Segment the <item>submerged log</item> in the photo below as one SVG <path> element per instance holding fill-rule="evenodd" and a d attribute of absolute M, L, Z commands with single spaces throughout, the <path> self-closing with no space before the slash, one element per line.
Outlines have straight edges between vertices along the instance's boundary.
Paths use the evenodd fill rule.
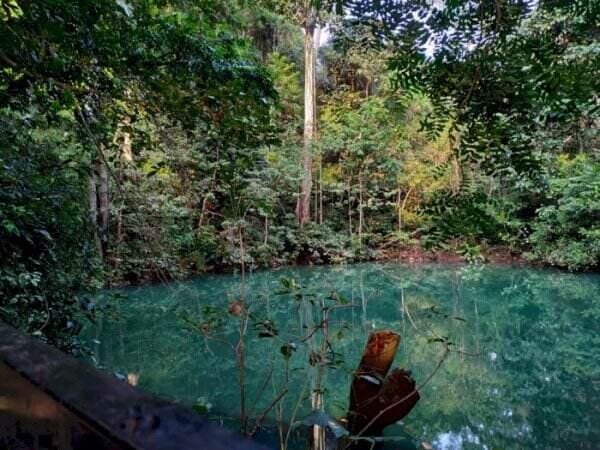
<path fill-rule="evenodd" d="M 384 330 L 371 333 L 351 385 L 350 400 L 350 405 L 347 417 L 348 421 L 348 430 L 352 436 L 367 437 L 374 437 L 381 436 L 385 427 L 394 423 L 405 417 L 415 405 L 420 397 L 409 371 L 396 368 L 388 375 L 390 367 L 395 357 L 401 336 L 391 331 Z M 372 443 L 364 440 L 353 440 L 346 448 L 354 450 L 368 449 L 373 448 Z"/>

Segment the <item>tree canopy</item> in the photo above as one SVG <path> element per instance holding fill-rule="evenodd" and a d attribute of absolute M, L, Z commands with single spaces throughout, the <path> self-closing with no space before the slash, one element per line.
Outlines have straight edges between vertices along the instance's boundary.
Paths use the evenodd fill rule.
<path fill-rule="evenodd" d="M 299 263 L 328 263 L 380 258 L 408 248 L 417 251 L 454 251 L 470 262 L 481 261 L 495 248 L 573 270 L 598 268 L 594 178 L 598 162 L 599 84 L 599 4 L 587 1 L 437 1 L 403 0 L 315 2 L 222 0 L 38 1 L 1 0 L 0 5 L 0 211 L 1 287 L 0 317 L 65 348 L 74 348 L 82 311 L 92 318 L 95 305 L 90 294 L 102 286 L 176 279 L 207 271 L 239 270 Z M 322 45 L 305 39 L 318 26 L 327 38 Z M 313 126 L 308 140 L 305 113 L 312 98 Z M 298 225 L 298 204 L 306 207 Z"/>

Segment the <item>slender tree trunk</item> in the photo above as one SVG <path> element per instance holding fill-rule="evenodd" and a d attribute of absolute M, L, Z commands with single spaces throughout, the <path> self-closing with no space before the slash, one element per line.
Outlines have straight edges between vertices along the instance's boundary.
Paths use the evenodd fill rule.
<path fill-rule="evenodd" d="M 320 155 L 319 158 L 319 206 L 318 204 L 319 212 L 319 223 L 323 225 L 323 195 L 322 174 L 322 155 Z"/>
<path fill-rule="evenodd" d="M 460 190 L 462 177 L 460 164 L 457 158 L 455 156 L 452 160 L 452 164 L 454 173 L 454 177 L 452 185 L 452 190 L 454 194 L 458 193 Z"/>
<path fill-rule="evenodd" d="M 117 222 L 116 241 L 118 244 L 122 242 L 123 242 L 124 237 L 123 230 L 123 211 L 124 207 L 122 203 L 118 210 Z M 117 264 L 117 261 L 115 261 L 115 264 Z"/>
<path fill-rule="evenodd" d="M 316 25 L 314 33 L 312 61 L 313 63 L 313 77 L 314 77 L 312 93 L 313 101 L 312 99 L 313 113 L 313 141 L 318 139 L 317 105 L 316 72 L 316 64 L 318 53 L 318 49 L 320 41 L 320 36 L 321 28 Z M 315 223 L 319 223 L 319 190 L 315 191 L 314 219 Z M 319 169 L 320 167 L 320 154 L 319 156 Z M 320 185 L 320 178 L 319 180 L 319 187 Z"/>
<path fill-rule="evenodd" d="M 205 195 L 202 201 L 201 210 L 200 216 L 198 220 L 198 228 L 202 227 L 204 223 L 207 206 L 207 201 L 208 197 L 209 196 Z"/>
<path fill-rule="evenodd" d="M 314 190 L 313 198 L 314 200 L 313 214 L 314 218 L 313 219 L 315 223 L 318 223 L 318 217 L 319 209 L 318 205 L 319 197 L 318 198 L 319 193 L 318 186 L 317 186 Z M 316 183 L 318 185 L 318 180 Z"/>
<path fill-rule="evenodd" d="M 109 201 L 108 170 L 104 162 L 101 158 L 97 158 L 95 165 L 95 170 L 97 178 L 97 195 L 98 201 L 97 205 L 98 213 L 98 232 L 100 240 L 102 260 L 105 260 L 108 251 L 109 237 L 109 210 L 110 206 Z"/>
<path fill-rule="evenodd" d="M 118 176 L 119 184 L 122 184 L 128 177 L 128 169 L 134 160 L 132 148 L 132 141 L 131 134 L 129 130 L 131 127 L 131 119 L 129 116 L 125 116 L 120 123 L 120 133 L 115 134 L 115 139 L 122 138 L 119 144 L 120 152 L 120 158 Z M 125 203 L 123 200 L 118 209 L 117 217 L 116 238 L 116 244 L 120 244 L 124 240 L 123 227 L 123 211 L 125 207 Z M 120 258 L 116 257 L 114 263 L 115 268 L 118 268 Z M 127 92 L 127 96 L 129 99 L 129 95 Z M 133 172 L 130 169 L 129 173 Z"/>
<path fill-rule="evenodd" d="M 316 90 L 316 52 L 314 46 L 315 22 L 312 10 L 306 19 L 304 27 L 305 34 L 304 39 L 305 81 L 304 79 L 304 141 L 302 157 L 302 162 L 304 173 L 296 208 L 296 216 L 299 224 L 302 226 L 310 221 L 310 206 L 312 186 L 312 157 L 311 153 L 313 140 L 315 135 Z"/>
<path fill-rule="evenodd" d="M 94 169 L 91 170 L 89 185 L 89 218 L 93 236 L 94 241 L 97 247 L 98 254 L 102 257 L 102 246 L 99 232 L 98 221 L 98 203 L 97 180 L 97 176 Z"/>
<path fill-rule="evenodd" d="M 121 152 L 121 156 L 125 161 L 130 163 L 133 162 L 133 156 L 131 140 L 131 133 L 127 130 L 131 125 L 131 118 L 127 116 L 123 118 L 121 123 L 122 133 Z M 125 130 L 122 129 L 125 128 Z"/>
<path fill-rule="evenodd" d="M 397 210 L 397 215 L 398 233 L 400 233 L 402 229 L 402 222 L 401 203 L 402 197 L 401 195 L 402 193 L 400 185 L 398 185 L 398 189 L 396 206 Z"/>
<path fill-rule="evenodd" d="M 352 196 L 351 189 L 352 191 L 351 179 L 351 177 L 348 181 L 348 223 L 350 236 L 354 235 L 353 234 L 352 215 L 352 208 L 351 210 L 352 205 L 351 196 Z"/>
<path fill-rule="evenodd" d="M 402 202 L 400 203 L 401 194 L 399 189 L 398 214 L 398 229 L 399 233 L 402 229 L 403 223 L 403 215 L 406 205 L 408 199 L 412 192 L 412 187 L 409 187 L 409 188 Z"/>
<path fill-rule="evenodd" d="M 313 105 L 314 113 L 313 111 L 314 123 L 314 138 L 317 139 L 319 138 L 318 132 L 319 133 L 317 117 L 317 84 L 316 79 L 317 63 L 317 59 L 319 55 L 319 47 L 321 44 L 321 27 L 316 27 L 315 34 L 315 42 L 314 46 L 315 50 L 313 55 L 314 71 L 315 79 L 313 93 Z M 319 218 L 314 221 L 323 224 L 323 195 L 322 174 L 323 164 L 321 154 L 319 151 L 319 192 L 318 194 L 319 202 L 315 207 L 319 213 Z"/>
<path fill-rule="evenodd" d="M 359 247 L 362 251 L 362 232 L 364 220 L 363 211 L 363 192 L 362 175 L 362 171 L 360 171 L 359 174 L 359 220 L 358 229 L 359 243 Z"/>
<path fill-rule="evenodd" d="M 312 58 L 313 68 L 312 72 L 313 76 L 313 90 L 312 88 L 313 103 L 314 133 L 314 138 L 316 138 L 318 130 L 317 123 L 317 101 L 316 78 L 316 65 L 318 54 L 318 50 L 320 43 L 321 28 L 316 25 L 313 34 L 313 51 Z"/>
<path fill-rule="evenodd" d="M 269 228 L 268 217 L 265 217 L 264 222 L 264 244 L 265 246 L 268 244 L 269 232 Z"/>

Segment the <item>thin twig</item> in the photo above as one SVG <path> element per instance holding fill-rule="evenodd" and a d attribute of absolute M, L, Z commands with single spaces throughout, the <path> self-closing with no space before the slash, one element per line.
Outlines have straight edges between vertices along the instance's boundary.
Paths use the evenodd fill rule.
<path fill-rule="evenodd" d="M 254 415 L 254 406 L 257 406 L 259 401 L 267 386 L 272 377 L 273 372 L 273 368 L 272 363 L 269 372 L 266 376 L 262 386 L 261 387 L 257 392 L 257 393 L 252 404 L 253 405 L 254 405 L 251 409 L 249 413 L 249 417 Z"/>
<path fill-rule="evenodd" d="M 274 398 L 271 402 L 256 419 L 255 424 L 252 430 L 249 434 L 249 436 L 253 436 L 257 431 L 260 425 L 266 416 L 275 405 L 286 395 L 288 391 L 287 387 L 280 392 L 278 396 Z"/>
<path fill-rule="evenodd" d="M 47 299 L 44 296 L 44 300 L 46 311 L 46 319 L 44 323 L 38 330 L 38 332 L 40 332 L 48 325 L 51 316 L 49 307 Z"/>
<path fill-rule="evenodd" d="M 304 398 L 306 390 L 310 381 L 310 377 L 307 376 L 301 392 L 296 403 L 290 418 L 290 424 L 287 431 L 284 443 L 284 448 L 287 448 L 287 445 L 297 413 Z"/>

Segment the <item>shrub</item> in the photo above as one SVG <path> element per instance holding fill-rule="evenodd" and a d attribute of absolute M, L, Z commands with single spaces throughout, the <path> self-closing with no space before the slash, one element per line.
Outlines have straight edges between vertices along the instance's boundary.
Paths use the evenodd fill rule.
<path fill-rule="evenodd" d="M 549 199 L 547 204 L 537 210 L 537 217 L 532 226 L 532 233 L 529 238 L 532 248 L 530 257 L 557 266 L 575 270 L 587 269 L 598 266 L 600 261 L 600 163 L 590 162 L 587 157 L 580 156 L 570 160 L 559 157 L 557 170 L 549 179 Z"/>

